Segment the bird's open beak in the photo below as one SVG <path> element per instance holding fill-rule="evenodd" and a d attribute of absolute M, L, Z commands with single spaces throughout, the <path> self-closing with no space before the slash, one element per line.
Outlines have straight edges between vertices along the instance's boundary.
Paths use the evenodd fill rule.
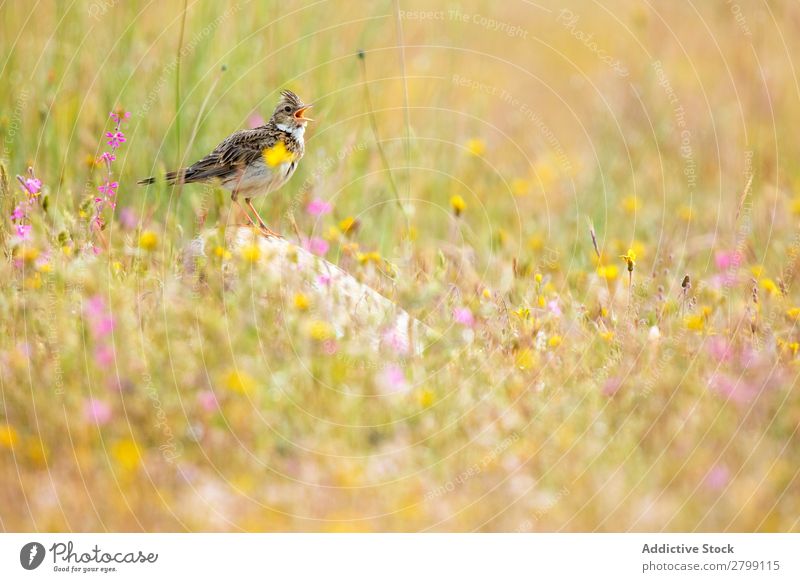
<path fill-rule="evenodd" d="M 312 119 L 304 116 L 304 113 L 314 105 L 310 104 L 309 105 L 305 105 L 295 111 L 294 116 L 298 121 L 315 121 Z"/>

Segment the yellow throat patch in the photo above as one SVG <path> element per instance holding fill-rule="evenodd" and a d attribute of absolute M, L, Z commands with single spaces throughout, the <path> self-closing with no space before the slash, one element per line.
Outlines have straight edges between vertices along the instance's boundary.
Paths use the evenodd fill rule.
<path fill-rule="evenodd" d="M 262 153 L 264 160 L 269 167 L 275 167 L 285 163 L 290 163 L 295 159 L 295 155 L 293 153 L 289 152 L 283 141 L 278 141 L 275 145 L 264 149 Z"/>

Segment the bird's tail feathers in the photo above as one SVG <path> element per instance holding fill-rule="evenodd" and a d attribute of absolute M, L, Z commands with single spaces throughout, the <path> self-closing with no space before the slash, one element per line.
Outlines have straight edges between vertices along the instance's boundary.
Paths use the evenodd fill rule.
<path fill-rule="evenodd" d="M 187 170 L 186 168 L 180 170 L 167 172 L 164 177 L 164 178 L 168 185 L 173 185 L 185 182 Z M 148 185 L 153 184 L 158 181 L 156 177 L 149 177 L 136 182 L 140 185 Z"/>

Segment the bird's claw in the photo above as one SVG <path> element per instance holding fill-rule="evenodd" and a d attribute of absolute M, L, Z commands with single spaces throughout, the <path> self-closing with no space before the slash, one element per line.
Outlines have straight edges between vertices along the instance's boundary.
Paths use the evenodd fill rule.
<path fill-rule="evenodd" d="M 266 238 L 283 238 L 281 234 L 274 231 L 270 229 L 265 225 L 260 225 L 259 229 Z"/>

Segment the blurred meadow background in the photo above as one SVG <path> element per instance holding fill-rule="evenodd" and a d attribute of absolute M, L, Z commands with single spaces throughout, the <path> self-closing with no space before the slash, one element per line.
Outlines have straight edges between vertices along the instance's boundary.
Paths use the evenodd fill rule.
<path fill-rule="evenodd" d="M 0 526 L 3 530 L 216 531 L 795 531 L 800 529 L 800 451 L 798 228 L 800 217 L 800 84 L 793 56 L 799 54 L 800 5 L 791 1 L 650 2 L 326 1 L 12 2 L 0 3 L 0 137 L 2 144 L 0 243 Z M 264 123 L 284 87 L 315 104 L 300 170 L 281 191 L 254 202 L 270 226 L 379 291 L 430 327 L 440 339 L 421 355 L 389 336 L 376 348 L 352 328 L 332 326 L 301 291 L 264 275 L 265 256 L 256 248 L 232 246 L 224 233 L 242 220 L 224 191 L 210 187 L 136 186 L 136 180 L 193 162 L 236 129 Z M 206 255 L 187 261 L 187 249 L 199 234 L 209 239 Z"/>

